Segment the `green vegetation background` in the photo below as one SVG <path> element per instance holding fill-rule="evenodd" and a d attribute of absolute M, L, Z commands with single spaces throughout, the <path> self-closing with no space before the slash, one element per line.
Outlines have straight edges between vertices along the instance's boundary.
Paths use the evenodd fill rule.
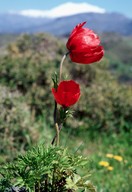
<path fill-rule="evenodd" d="M 64 78 L 76 80 L 81 86 L 81 90 L 82 94 L 79 102 L 73 107 L 74 111 L 74 118 L 69 119 L 66 123 L 61 134 L 61 146 L 67 146 L 71 152 L 78 150 L 78 153 L 88 157 L 93 163 L 93 169 L 92 181 L 97 187 L 97 191 L 110 192 L 130 192 L 132 187 L 131 182 L 132 178 L 130 173 L 132 168 L 131 161 L 132 152 L 131 148 L 132 142 L 132 136 L 131 132 L 132 126 L 132 86 L 131 88 L 132 79 L 131 75 L 132 71 L 132 37 L 122 37 L 115 34 L 107 34 L 102 34 L 102 43 L 105 49 L 105 56 L 101 62 L 90 65 L 81 65 L 73 63 L 68 59 L 65 60 L 63 72 Z M 0 38 L 0 124 L 0 161 L 1 165 L 6 162 L 11 161 L 19 154 L 23 154 L 30 147 L 39 143 L 44 143 L 49 145 L 54 135 L 53 116 L 54 101 L 51 92 L 52 82 L 51 78 L 54 72 L 59 72 L 59 66 L 61 58 L 66 51 L 65 45 L 66 39 L 61 39 L 53 37 L 47 34 L 37 34 L 35 35 L 23 35 L 18 37 L 14 36 L 1 35 Z M 112 172 L 99 165 L 99 161 L 108 161 L 113 168 Z M 108 153 L 121 156 L 123 161 L 120 161 L 106 157 Z"/>

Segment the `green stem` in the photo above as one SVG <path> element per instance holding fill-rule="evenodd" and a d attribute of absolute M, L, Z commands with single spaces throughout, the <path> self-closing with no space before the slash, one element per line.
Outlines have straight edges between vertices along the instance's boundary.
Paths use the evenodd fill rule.
<path fill-rule="evenodd" d="M 57 134 L 56 134 L 53 139 L 51 143 L 53 145 L 57 137 Z M 62 122 L 59 126 L 59 133 L 61 131 L 62 127 Z"/>
<path fill-rule="evenodd" d="M 59 128 L 58 123 L 55 123 L 56 133 L 56 145 L 59 146 L 59 132 L 60 132 Z"/>
<path fill-rule="evenodd" d="M 65 59 L 69 53 L 68 51 L 62 58 L 60 65 L 60 72 L 59 81 L 61 81 L 62 71 L 63 63 Z"/>
<path fill-rule="evenodd" d="M 60 65 L 60 72 L 59 81 L 61 81 L 62 71 L 63 63 L 66 57 L 66 53 L 62 58 Z"/>
<path fill-rule="evenodd" d="M 55 100 L 54 114 L 54 122 L 56 130 L 56 134 L 51 143 L 53 145 L 56 139 L 56 143 L 58 147 L 59 144 L 59 133 L 61 129 L 61 125 L 60 128 L 57 122 L 57 103 Z M 69 53 L 68 51 L 62 58 L 61 62 L 60 63 L 60 70 L 59 81 L 61 81 L 62 71 L 63 63 L 66 57 Z"/>
<path fill-rule="evenodd" d="M 54 126 L 57 122 L 57 102 L 55 100 L 54 111 L 54 115 L 53 113 L 54 121 Z M 53 145 L 55 141 L 56 137 L 57 134 L 56 134 L 51 143 Z"/>
<path fill-rule="evenodd" d="M 55 100 L 54 111 L 54 116 L 53 114 L 54 118 L 54 125 L 57 121 L 57 102 Z"/>

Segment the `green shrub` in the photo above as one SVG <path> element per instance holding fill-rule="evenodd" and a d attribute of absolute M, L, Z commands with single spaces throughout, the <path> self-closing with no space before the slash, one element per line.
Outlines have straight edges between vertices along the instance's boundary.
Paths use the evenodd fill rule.
<path fill-rule="evenodd" d="M 37 147 L 36 147 L 31 150 L 27 152 L 27 154 L 23 156 L 19 156 L 17 160 L 13 163 L 7 165 L 0 169 L 1 178 L 0 182 L 1 184 L 0 186 L 1 192 L 3 192 L 11 187 L 15 186 L 19 189 L 23 187 L 28 191 L 32 192 L 36 191 L 37 192 L 50 192 L 55 191 L 53 192 L 76 191 L 80 189 L 84 191 L 95 192 L 95 188 L 89 180 L 89 163 L 88 159 L 78 155 L 74 154 L 69 154 L 67 150 L 57 147 L 52 147 L 46 148 L 42 145 Z M 82 175 L 82 170 L 84 171 Z"/>
<path fill-rule="evenodd" d="M 32 125 L 31 118 L 31 114 L 29 108 L 25 102 L 23 101 L 23 97 L 17 91 L 11 92 L 8 88 L 0 86 L 0 136 L 0 154 L 8 158 L 8 154 L 9 155 L 11 159 L 15 157 L 16 153 L 20 152 L 20 153 L 27 149 L 34 138 L 34 134 L 36 134 L 35 130 L 31 132 L 31 128 L 32 130 L 34 126 Z M 2 162 L 5 159 L 1 159 Z"/>

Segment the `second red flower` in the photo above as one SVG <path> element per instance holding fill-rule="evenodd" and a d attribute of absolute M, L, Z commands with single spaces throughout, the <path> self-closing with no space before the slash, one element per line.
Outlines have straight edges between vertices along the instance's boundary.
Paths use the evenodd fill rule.
<path fill-rule="evenodd" d="M 80 89 L 79 84 L 72 80 L 68 80 L 70 81 L 64 81 L 60 82 L 57 89 L 53 88 L 52 87 L 52 92 L 57 103 L 63 106 L 64 107 L 70 107 L 70 106 L 75 104 L 79 99 L 80 95 Z"/>

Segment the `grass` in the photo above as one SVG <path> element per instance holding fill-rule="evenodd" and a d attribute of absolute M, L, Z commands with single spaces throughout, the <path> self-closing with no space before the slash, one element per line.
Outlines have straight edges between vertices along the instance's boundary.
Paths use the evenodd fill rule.
<path fill-rule="evenodd" d="M 132 177 L 130 171 L 131 173 L 131 159 L 132 153 L 130 147 L 130 135 L 127 133 L 123 133 L 119 135 L 114 134 L 110 136 L 104 135 L 100 138 L 97 139 L 96 144 L 96 149 L 90 157 L 91 158 L 93 159 L 95 166 L 95 170 L 93 176 L 93 180 L 98 189 L 99 192 L 103 191 L 104 192 L 111 192 L 109 191 L 115 192 L 119 191 L 120 192 L 130 192 L 132 187 L 131 183 Z M 101 161 L 105 161 L 109 163 L 109 166 L 113 168 L 113 170 L 108 170 L 108 167 L 100 166 L 99 163 Z M 106 154 L 112 154 L 114 156 L 111 158 L 107 157 L 108 155 Z M 91 148 L 93 143 L 89 144 L 89 148 L 91 144 Z"/>
<path fill-rule="evenodd" d="M 92 163 L 93 171 L 91 180 L 97 188 L 97 192 L 130 192 L 132 188 L 132 183 L 131 185 L 132 177 L 131 173 L 132 169 L 132 165 L 131 162 L 132 152 L 131 148 L 132 140 L 130 134 L 131 133 L 127 133 L 123 132 L 119 134 L 115 134 L 115 133 L 109 135 L 105 134 L 97 134 L 94 139 L 91 140 L 89 133 L 84 133 L 80 136 L 76 137 L 71 134 L 73 133 L 69 131 L 68 135 L 67 133 L 62 134 L 62 144 L 68 146 L 69 150 L 74 151 L 72 152 L 78 151 L 79 154 L 83 154 L 85 156 L 89 157 L 89 159 Z M 109 167 L 107 167 L 99 165 L 100 161 L 104 161 L 109 163 Z M 110 158 L 108 154 L 111 154 L 112 158 Z M 66 138 L 68 138 L 68 142 L 67 140 Z M 113 170 L 108 170 L 111 169 Z"/>
<path fill-rule="evenodd" d="M 97 188 L 97 192 L 131 192 L 132 186 L 132 182 L 131 184 L 132 178 L 132 164 L 131 162 L 132 152 L 131 148 L 132 144 L 132 133 L 130 132 L 122 132 L 118 134 L 114 133 L 114 132 L 109 134 L 103 133 L 95 133 L 92 139 L 91 138 L 91 133 L 87 131 L 87 132 L 80 133 L 76 136 L 71 129 L 66 128 L 62 130 L 61 135 L 61 145 L 68 148 L 72 153 L 76 152 L 79 154 L 89 157 L 89 160 L 92 162 L 91 166 L 92 164 L 93 171 L 91 180 Z M 41 131 L 41 137 L 40 142 L 43 142 L 45 137 L 45 143 L 50 143 L 51 140 L 54 134 L 54 131 L 50 128 L 43 126 L 40 131 Z M 112 167 L 112 171 L 108 169 L 110 168 L 99 165 L 100 161 L 104 161 L 109 163 L 109 167 Z M 108 157 L 112 156 L 112 158 Z"/>
<path fill-rule="evenodd" d="M 98 192 L 131 192 L 132 184 L 131 185 L 132 176 L 131 174 L 132 168 L 131 160 L 132 154 L 131 146 L 132 142 L 131 132 L 124 132 L 123 131 L 119 134 L 112 133 L 110 134 L 96 132 L 94 135 L 92 130 L 88 132 L 84 131 L 75 135 L 75 129 L 74 132 L 69 128 L 64 128 L 61 133 L 61 146 L 67 147 L 69 151 L 73 153 L 77 152 L 79 155 L 83 155 L 89 158 L 90 163 L 91 161 L 92 174 L 91 181 L 96 187 Z M 45 119 L 40 118 L 38 124 L 37 129 L 39 128 L 40 136 L 38 140 L 38 144 L 44 143 L 46 145 L 50 145 L 52 139 L 55 133 L 55 132 L 50 126 L 45 123 Z M 99 165 L 102 160 L 104 165 Z M 93 138 L 91 136 L 91 131 L 92 131 Z M 110 166 L 104 166 L 108 164 Z M 2 156 L 0 159 L 2 160 Z"/>

